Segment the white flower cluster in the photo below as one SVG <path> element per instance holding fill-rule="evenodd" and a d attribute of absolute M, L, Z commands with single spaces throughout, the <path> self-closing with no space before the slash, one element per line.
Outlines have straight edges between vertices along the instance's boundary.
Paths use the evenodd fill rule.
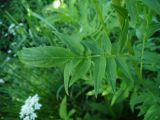
<path fill-rule="evenodd" d="M 8 33 L 10 34 L 14 35 L 15 37 L 16 33 L 16 30 L 20 27 L 24 26 L 24 24 L 22 23 L 18 23 L 20 24 L 16 25 L 13 23 L 8 27 L 8 31 L 9 32 L 4 35 L 7 36 L 8 36 Z"/>
<path fill-rule="evenodd" d="M 37 119 L 37 116 L 35 112 L 35 111 L 40 109 L 42 105 L 39 103 L 38 104 L 39 98 L 37 94 L 32 97 L 30 95 L 27 100 L 26 99 L 25 103 L 21 108 L 20 114 L 20 118 L 23 120 L 35 120 L 36 117 Z"/>
<path fill-rule="evenodd" d="M 61 5 L 61 1 L 59 0 L 54 0 L 53 4 L 53 8 L 58 9 Z"/>

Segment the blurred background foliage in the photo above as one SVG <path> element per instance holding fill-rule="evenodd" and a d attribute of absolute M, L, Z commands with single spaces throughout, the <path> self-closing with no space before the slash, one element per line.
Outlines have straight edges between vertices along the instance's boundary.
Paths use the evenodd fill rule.
<path fill-rule="evenodd" d="M 38 113 L 38 120 L 112 120 L 159 120 L 160 116 L 158 112 L 160 109 L 160 96 L 159 92 L 160 86 L 160 30 L 160 19 L 159 14 L 160 2 L 157 0 L 153 0 L 151 4 L 149 0 L 98 0 L 102 14 L 102 16 L 97 17 L 95 6 L 96 6 L 93 0 L 61 0 L 61 6 L 57 8 L 54 8 L 54 1 L 50 0 L 0 0 L 0 78 L 5 83 L 0 83 L 0 120 L 18 120 L 21 107 L 26 99 L 30 96 L 37 94 L 40 96 L 41 109 Z M 108 26 L 106 30 L 108 32 L 113 48 L 112 52 L 117 54 L 118 48 L 123 50 L 120 52 L 131 55 L 126 59 L 127 63 L 122 64 L 121 63 L 117 69 L 118 73 L 116 89 L 114 94 L 111 87 L 108 82 L 102 86 L 100 94 L 96 97 L 92 82 L 88 81 L 89 77 L 85 76 L 71 86 L 69 90 L 69 96 L 66 96 L 63 80 L 63 67 L 45 68 L 38 68 L 22 64 L 19 60 L 16 53 L 24 47 L 53 46 L 58 46 L 67 47 L 54 33 L 52 29 L 56 28 L 60 33 L 67 34 L 74 38 L 82 38 L 87 41 L 93 40 L 94 43 L 101 33 L 104 26 Z M 131 72 L 131 74 L 127 71 L 126 66 Z M 103 15 L 104 22 L 100 20 Z M 143 53 L 143 59 L 141 57 Z M 142 67 L 144 69 L 138 69 Z"/>

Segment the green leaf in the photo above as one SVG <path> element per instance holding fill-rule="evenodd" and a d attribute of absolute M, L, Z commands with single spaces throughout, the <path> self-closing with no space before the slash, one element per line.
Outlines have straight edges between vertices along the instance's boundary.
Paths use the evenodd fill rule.
<path fill-rule="evenodd" d="M 105 54 L 108 53 L 106 54 L 111 54 L 112 45 L 110 40 L 108 36 L 104 31 L 102 34 L 102 47 Z"/>
<path fill-rule="evenodd" d="M 136 1 L 132 0 L 129 0 L 125 3 L 127 4 L 126 8 L 127 6 L 128 13 L 131 18 L 130 20 L 133 24 L 135 26 L 137 22 L 138 14 L 137 12 Z"/>
<path fill-rule="evenodd" d="M 151 37 L 155 32 L 160 30 L 160 23 L 156 23 L 158 24 L 153 24 L 149 26 L 148 32 L 147 36 L 148 34 L 148 37 Z"/>
<path fill-rule="evenodd" d="M 70 77 L 72 69 L 71 62 L 69 62 L 69 63 L 65 65 L 64 72 L 64 87 L 67 94 L 68 96 L 69 94 L 68 90 L 69 86 Z"/>
<path fill-rule="evenodd" d="M 61 40 L 62 42 L 63 40 L 64 44 L 66 44 L 69 49 L 73 52 L 78 55 L 83 55 L 84 49 L 84 48 L 80 42 L 81 41 L 81 37 L 80 34 L 70 35 L 70 36 L 66 34 L 58 33 L 60 32 L 55 32 L 55 33 Z"/>
<path fill-rule="evenodd" d="M 144 120 L 159 120 L 160 118 L 159 112 L 160 110 L 159 104 L 153 104 L 147 111 L 144 117 Z"/>
<path fill-rule="evenodd" d="M 46 46 L 44 47 L 27 48 L 25 48 L 22 50 L 18 52 L 18 54 L 20 61 L 28 65 L 38 67 L 52 67 L 56 66 L 61 65 L 72 59 L 73 57 L 72 53 L 67 49 L 60 47 Z"/>
<path fill-rule="evenodd" d="M 113 104 L 118 103 L 124 100 L 124 95 L 123 97 L 124 91 L 125 90 L 121 89 L 117 91 L 114 95 L 111 102 L 111 105 L 115 105 Z"/>
<path fill-rule="evenodd" d="M 128 13 L 126 9 L 120 6 L 113 4 L 112 5 L 112 6 L 118 13 L 120 15 L 124 18 L 126 18 L 128 15 Z"/>
<path fill-rule="evenodd" d="M 102 84 L 102 79 L 103 79 L 105 75 L 106 63 L 106 58 L 102 56 L 101 57 L 95 58 L 94 61 L 94 69 L 93 73 L 94 85 L 95 93 L 97 97 L 97 93 L 98 94 Z"/>
<path fill-rule="evenodd" d="M 97 43 L 93 40 L 85 40 L 81 42 L 85 45 L 83 46 L 85 46 L 90 50 L 92 54 L 100 54 L 101 53 L 101 49 L 98 47 Z"/>
<path fill-rule="evenodd" d="M 120 87 L 113 96 L 112 98 L 111 105 L 115 105 L 114 104 L 122 102 L 122 101 L 128 97 L 130 92 L 130 88 L 128 86 L 125 82 L 122 82 L 120 86 Z"/>
<path fill-rule="evenodd" d="M 126 62 L 125 58 L 121 57 L 117 57 L 116 60 L 116 64 L 117 62 L 118 67 L 123 73 L 132 83 L 133 85 L 133 80 L 132 75 L 129 68 L 128 64 Z"/>
<path fill-rule="evenodd" d="M 116 90 L 116 85 L 117 71 L 117 65 L 114 58 L 110 58 L 106 60 L 106 67 L 107 65 L 106 70 L 106 75 L 107 79 L 111 86 L 114 93 Z"/>
<path fill-rule="evenodd" d="M 135 106 L 138 104 L 143 103 L 145 96 L 146 98 L 145 94 L 140 95 L 138 96 L 137 92 L 134 92 L 131 97 L 130 102 L 130 106 L 132 111 L 134 111 Z"/>
<path fill-rule="evenodd" d="M 69 120 L 67 110 L 67 100 L 66 96 L 65 96 L 62 101 L 60 105 L 59 113 L 60 117 L 64 120 Z"/>
<path fill-rule="evenodd" d="M 127 44 L 128 40 L 128 33 L 129 23 L 128 19 L 125 19 L 125 21 L 124 26 L 123 26 L 121 35 L 119 40 L 119 44 L 120 50 L 119 48 L 120 52 L 123 51 L 123 50 Z"/>
<path fill-rule="evenodd" d="M 160 15 L 160 2 L 157 0 L 141 0 L 142 2 L 155 12 Z"/>
<path fill-rule="evenodd" d="M 126 9 L 120 6 L 120 4 L 118 5 L 112 4 L 112 7 L 117 11 L 119 19 L 119 21 L 122 27 L 123 27 L 123 26 L 125 23 L 125 19 L 128 18 L 128 13 Z"/>
<path fill-rule="evenodd" d="M 72 73 L 75 68 L 81 61 L 81 59 L 77 60 L 79 59 L 73 59 L 73 60 L 66 64 L 64 70 L 64 87 L 67 94 L 68 95 L 69 95 L 68 90 L 70 82 L 70 78 L 72 75 Z"/>
<path fill-rule="evenodd" d="M 89 71 L 91 64 L 91 60 L 88 58 L 83 60 L 77 65 L 79 66 L 76 66 L 75 70 L 71 79 L 70 85 L 71 85 L 76 81 L 82 77 Z"/>

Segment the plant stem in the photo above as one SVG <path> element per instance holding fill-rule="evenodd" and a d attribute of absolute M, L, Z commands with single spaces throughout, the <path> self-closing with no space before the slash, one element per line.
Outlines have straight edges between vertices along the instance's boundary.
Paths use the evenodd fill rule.
<path fill-rule="evenodd" d="M 93 2 L 95 6 L 97 12 L 100 20 L 106 33 L 107 34 L 108 34 L 108 30 L 104 20 L 102 12 L 100 8 L 99 2 L 96 0 L 92 0 L 95 2 Z"/>

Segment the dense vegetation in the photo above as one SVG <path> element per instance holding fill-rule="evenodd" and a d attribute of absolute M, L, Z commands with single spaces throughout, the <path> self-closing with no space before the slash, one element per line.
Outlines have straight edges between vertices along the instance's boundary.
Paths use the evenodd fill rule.
<path fill-rule="evenodd" d="M 160 0 L 60 0 L 8 0 L 4 1 L 0 0 L 0 91 L 0 120 L 16 120 L 20 119 L 27 120 L 59 120 L 160 120 L 160 54 Z"/>

